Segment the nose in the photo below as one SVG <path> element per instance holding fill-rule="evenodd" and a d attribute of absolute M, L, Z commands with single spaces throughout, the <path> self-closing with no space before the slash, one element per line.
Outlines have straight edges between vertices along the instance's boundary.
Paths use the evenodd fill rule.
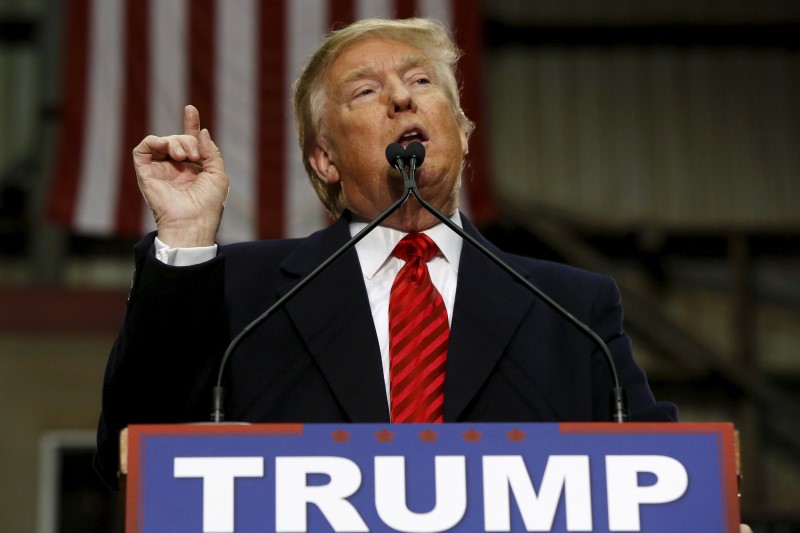
<path fill-rule="evenodd" d="M 400 80 L 394 80 L 389 87 L 388 109 L 390 117 L 393 117 L 400 113 L 407 111 L 416 111 L 416 103 L 408 87 Z"/>

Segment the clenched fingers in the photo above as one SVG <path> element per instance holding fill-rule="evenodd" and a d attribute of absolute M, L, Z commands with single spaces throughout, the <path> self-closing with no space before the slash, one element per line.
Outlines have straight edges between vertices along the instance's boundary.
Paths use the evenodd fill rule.
<path fill-rule="evenodd" d="M 193 162 L 200 162 L 201 158 L 200 151 L 198 144 L 198 139 L 189 135 L 176 135 L 163 137 L 151 136 L 146 137 L 135 149 L 133 153 L 135 161 L 140 162 L 146 162 L 149 160 L 162 161 L 160 160 L 171 159 L 177 161 L 182 161 L 189 160 Z"/>

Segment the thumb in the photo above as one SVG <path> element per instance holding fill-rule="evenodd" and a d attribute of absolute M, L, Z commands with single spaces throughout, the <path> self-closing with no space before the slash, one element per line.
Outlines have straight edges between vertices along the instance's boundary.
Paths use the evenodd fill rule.
<path fill-rule="evenodd" d="M 220 150 L 211 138 L 209 131 L 204 127 L 199 134 L 199 141 L 198 146 L 202 162 L 203 170 L 209 172 L 219 174 L 224 174 L 224 164 Z"/>

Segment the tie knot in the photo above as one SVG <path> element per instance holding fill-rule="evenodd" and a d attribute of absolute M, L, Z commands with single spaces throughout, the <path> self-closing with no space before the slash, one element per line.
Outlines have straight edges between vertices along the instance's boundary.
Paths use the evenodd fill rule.
<path fill-rule="evenodd" d="M 439 253 L 439 248 L 431 238 L 424 234 L 420 233 L 409 233 L 397 244 L 392 253 L 396 257 L 408 261 L 416 257 L 421 257 L 423 261 L 428 262 Z"/>

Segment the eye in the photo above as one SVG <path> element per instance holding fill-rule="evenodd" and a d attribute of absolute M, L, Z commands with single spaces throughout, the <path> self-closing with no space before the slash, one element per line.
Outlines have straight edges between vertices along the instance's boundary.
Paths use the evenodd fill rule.
<path fill-rule="evenodd" d="M 376 93 L 375 88 L 367 86 L 368 87 L 361 87 L 355 90 L 352 94 L 352 99 L 357 99 L 367 97 Z"/>
<path fill-rule="evenodd" d="M 426 85 L 431 83 L 430 79 L 428 78 L 423 76 L 413 80 L 412 84 L 422 85 Z"/>

